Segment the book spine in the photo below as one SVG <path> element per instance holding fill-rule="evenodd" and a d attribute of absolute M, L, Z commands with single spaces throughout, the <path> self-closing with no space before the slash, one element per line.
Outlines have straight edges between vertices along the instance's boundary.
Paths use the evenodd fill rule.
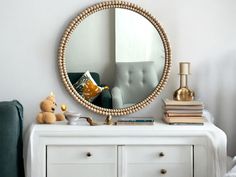
<path fill-rule="evenodd" d="M 154 120 L 118 120 L 118 122 L 154 122 Z"/>
<path fill-rule="evenodd" d="M 201 105 L 202 107 L 203 104 L 204 103 L 198 100 L 190 101 L 178 101 L 166 99 L 162 101 L 165 103 L 163 104 L 168 105 L 176 105 L 191 106 L 197 106 Z"/>
<path fill-rule="evenodd" d="M 199 111 L 185 110 L 166 110 L 165 113 L 170 114 L 201 114 L 202 116 L 203 112 L 204 111 Z"/>
<path fill-rule="evenodd" d="M 117 122 L 116 125 L 154 125 L 154 122 Z"/>
<path fill-rule="evenodd" d="M 191 107 L 187 106 L 167 106 L 166 105 L 165 110 L 184 110 L 182 111 L 187 110 L 195 110 L 200 111 L 204 109 L 204 107 L 198 106 Z"/>
<path fill-rule="evenodd" d="M 166 113 L 164 114 L 168 117 L 202 117 L 202 114 L 188 114 L 180 113 L 182 114 L 176 113 Z"/>
<path fill-rule="evenodd" d="M 194 118 L 179 118 L 173 117 L 175 118 L 171 117 L 164 117 L 164 120 L 169 123 L 203 123 L 204 121 L 205 120 L 201 117 L 197 118 L 198 119 Z"/>

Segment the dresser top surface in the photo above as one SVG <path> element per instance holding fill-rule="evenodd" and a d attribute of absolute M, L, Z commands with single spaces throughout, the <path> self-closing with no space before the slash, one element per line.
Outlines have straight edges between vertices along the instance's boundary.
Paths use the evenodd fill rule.
<path fill-rule="evenodd" d="M 224 132 L 213 124 L 205 121 L 204 125 L 169 125 L 160 121 L 158 122 L 157 122 L 153 125 L 139 125 L 133 126 L 121 125 L 117 126 L 111 125 L 106 125 L 90 126 L 86 124 L 82 125 L 81 124 L 77 125 L 69 125 L 68 126 L 66 122 L 58 122 L 55 124 L 32 124 L 30 128 L 30 132 L 36 132 L 42 134 L 54 134 L 58 133 L 69 134 L 78 134 L 82 135 L 83 134 L 99 136 L 103 135 L 103 134 L 107 136 L 124 135 L 132 135 L 132 134 L 141 136 L 141 135 L 145 136 L 146 135 L 158 135 L 162 134 L 171 135 L 185 135 L 197 133 L 208 133 L 221 135 L 225 136 Z"/>

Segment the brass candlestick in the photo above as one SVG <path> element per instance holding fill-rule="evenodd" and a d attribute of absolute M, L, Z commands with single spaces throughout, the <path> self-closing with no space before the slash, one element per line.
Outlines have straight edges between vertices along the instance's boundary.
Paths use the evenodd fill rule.
<path fill-rule="evenodd" d="M 187 77 L 190 73 L 190 63 L 188 62 L 180 62 L 179 65 L 180 84 L 180 88 L 175 91 L 173 97 L 174 100 L 181 101 L 190 101 L 194 100 L 194 96 L 195 96 L 194 92 L 190 89 L 188 87 L 187 81 L 188 81 Z"/>

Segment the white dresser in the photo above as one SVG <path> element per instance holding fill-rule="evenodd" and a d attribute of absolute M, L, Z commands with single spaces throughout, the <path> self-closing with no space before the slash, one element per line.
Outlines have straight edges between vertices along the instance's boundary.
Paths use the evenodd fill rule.
<path fill-rule="evenodd" d="M 24 145 L 28 152 L 26 153 L 27 173 L 27 177 L 222 177 L 226 170 L 226 137 L 223 131 L 211 124 L 206 122 L 204 126 L 173 126 L 159 123 L 154 126 L 96 126 L 92 127 L 88 126 L 71 126 L 58 124 L 52 125 L 32 125 L 28 135 L 28 142 Z"/>

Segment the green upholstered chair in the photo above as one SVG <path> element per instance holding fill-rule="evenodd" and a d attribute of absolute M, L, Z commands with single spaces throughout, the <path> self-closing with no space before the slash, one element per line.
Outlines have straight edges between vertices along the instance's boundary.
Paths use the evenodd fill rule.
<path fill-rule="evenodd" d="M 0 165 L 0 177 L 24 177 L 23 158 L 23 152 L 22 139 L 22 135 L 23 113 L 23 108 L 21 104 L 17 101 L 10 101 L 8 102 L 0 102 Z"/>
<path fill-rule="evenodd" d="M 100 107 L 111 109 L 112 107 L 112 99 L 111 95 L 110 90 L 104 89 L 106 90 L 103 90 L 101 94 L 93 101 L 93 105 L 94 104 Z M 75 83 L 76 83 L 76 81 L 80 79 L 84 73 L 82 72 L 78 72 L 80 73 L 68 73 L 68 76 L 72 85 Z M 100 78 L 100 77 L 98 73 L 94 72 L 90 72 L 90 73 L 94 80 L 97 84 L 97 85 L 102 86 L 106 86 L 102 84 L 101 85 Z"/>

